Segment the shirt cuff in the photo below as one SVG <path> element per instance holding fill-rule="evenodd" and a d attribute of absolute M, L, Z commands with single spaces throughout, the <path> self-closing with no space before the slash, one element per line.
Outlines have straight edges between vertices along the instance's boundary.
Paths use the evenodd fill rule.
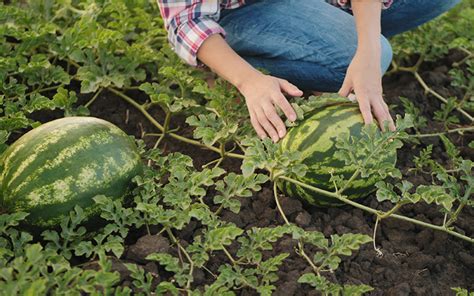
<path fill-rule="evenodd" d="M 176 45 L 175 52 L 189 64 L 193 66 L 204 66 L 197 58 L 197 52 L 204 41 L 213 34 L 221 34 L 224 38 L 226 34 L 224 29 L 214 20 L 209 17 L 203 17 L 196 20 L 186 22 L 186 23 L 180 26 L 176 36 Z"/>
<path fill-rule="evenodd" d="M 345 9 L 350 9 L 351 7 L 351 0 L 337 0 L 338 5 Z M 380 0 L 380 1 L 382 4 L 382 9 L 388 9 L 391 5 L 393 1 L 394 0 Z"/>

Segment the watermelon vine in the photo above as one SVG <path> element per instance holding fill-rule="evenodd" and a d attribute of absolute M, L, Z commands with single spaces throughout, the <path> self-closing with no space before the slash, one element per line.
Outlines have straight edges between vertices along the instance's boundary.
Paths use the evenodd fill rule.
<path fill-rule="evenodd" d="M 337 135 L 335 159 L 356 169 L 350 176 L 329 172 L 334 190 L 323 189 L 301 181 L 308 171 L 298 151 L 286 151 L 268 139 L 260 140 L 254 134 L 243 99 L 236 89 L 219 78 L 211 89 L 205 81 L 207 73 L 185 65 L 169 48 L 156 3 L 148 0 L 56 1 L 29 0 L 0 5 L 0 152 L 5 152 L 26 130 L 37 127 L 53 118 L 92 115 L 96 104 L 105 99 L 110 104 L 125 104 L 124 122 L 131 122 L 129 108 L 134 108 L 148 126 L 136 125 L 135 139 L 145 169 L 133 178 L 133 189 L 125 199 L 115 199 L 110 196 L 98 195 L 93 199 L 102 220 L 100 227 L 90 231 L 87 211 L 78 205 L 53 228 L 37 233 L 21 227 L 29 215 L 23 212 L 6 212 L 4 208 L 5 197 L 0 195 L 0 294 L 11 295 L 29 294 L 200 295 L 234 295 L 245 289 L 261 295 L 270 295 L 276 291 L 280 269 L 295 256 L 300 256 L 308 266 L 298 277 L 298 283 L 325 295 L 361 295 L 375 289 L 366 283 L 340 283 L 334 276 L 345 258 L 354 254 L 364 245 L 372 242 L 375 256 L 384 256 L 384 250 L 377 245 L 377 231 L 387 219 L 398 219 L 448 234 L 468 243 L 474 243 L 474 238 L 456 224 L 463 211 L 474 206 L 472 195 L 474 184 L 472 160 L 465 158 L 451 138 L 455 135 L 466 136 L 473 132 L 473 84 L 472 33 L 470 27 L 474 17 L 473 8 L 458 9 L 414 31 L 393 38 L 395 58 L 389 75 L 410 72 L 429 97 L 443 103 L 433 116 L 442 126 L 433 132 L 426 132 L 427 120 L 409 98 L 399 99 L 406 115 L 397 117 L 396 130 L 379 133 L 376 126 L 363 127 L 360 138 L 343 134 Z M 322 232 L 299 225 L 285 213 L 278 184 L 290 183 L 336 200 L 374 216 L 373 235 L 357 233 L 331 234 L 329 238 Z M 275 204 L 275 223 L 267 227 L 240 227 L 225 217 L 242 214 L 242 202 L 265 189 L 270 190 Z M 459 95 L 449 97 L 431 87 L 422 76 L 421 69 L 426 63 L 443 58 L 450 50 L 461 52 L 463 56 L 451 65 L 451 84 Z M 122 267 L 129 273 L 127 286 L 116 269 L 119 261 L 130 250 L 129 243 L 141 231 L 164 246 L 147 255 L 144 264 L 153 262 L 158 270 L 146 270 L 142 265 L 127 261 Z M 298 115 L 296 123 L 285 122 L 288 128 L 300 124 L 317 109 L 348 103 L 346 99 L 328 94 L 306 98 L 292 98 L 291 103 Z M 362 201 L 350 199 L 346 194 L 355 179 L 377 177 L 375 197 L 384 207 L 374 208 Z M 412 157 L 413 168 L 404 172 L 380 159 L 404 145 L 421 147 L 420 154 Z M 442 214 L 442 224 L 431 223 L 402 214 L 404 207 L 421 203 L 429 204 Z M 213 157 L 206 163 L 200 164 L 184 152 L 174 150 L 176 143 L 183 143 Z M 433 159 L 433 145 L 421 145 L 420 139 L 439 138 L 448 161 L 442 164 Z M 416 186 L 406 178 L 414 174 L 428 174 L 432 181 Z M 294 253 L 279 251 L 278 244 L 286 239 L 293 243 Z M 226 167 L 227 162 L 234 160 L 240 165 L 238 169 Z M 197 225 L 197 230 L 185 240 L 190 225 Z M 452 287 L 458 295 L 467 295 L 467 289 Z M 199 273 L 205 274 L 207 281 L 196 284 Z"/>

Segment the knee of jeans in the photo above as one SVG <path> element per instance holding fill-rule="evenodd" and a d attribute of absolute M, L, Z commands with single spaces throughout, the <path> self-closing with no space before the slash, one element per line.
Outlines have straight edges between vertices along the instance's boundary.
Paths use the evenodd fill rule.
<path fill-rule="evenodd" d="M 382 74 L 386 72 L 390 65 L 392 60 L 393 54 L 392 48 L 388 40 L 383 35 L 381 38 L 381 66 Z"/>

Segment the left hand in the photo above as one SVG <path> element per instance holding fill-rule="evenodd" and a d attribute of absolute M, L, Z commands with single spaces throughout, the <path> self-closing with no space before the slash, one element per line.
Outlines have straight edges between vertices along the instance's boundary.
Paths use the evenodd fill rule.
<path fill-rule="evenodd" d="M 388 106 L 384 101 L 382 95 L 382 79 L 380 62 L 379 51 L 375 51 L 358 48 L 349 66 L 342 86 L 338 92 L 340 96 L 348 97 L 353 89 L 361 111 L 365 124 L 369 124 L 373 122 L 372 112 L 375 116 L 380 126 L 384 131 L 384 121 L 388 121 L 390 130 L 394 131 L 395 127 L 394 122 L 389 112 Z"/>

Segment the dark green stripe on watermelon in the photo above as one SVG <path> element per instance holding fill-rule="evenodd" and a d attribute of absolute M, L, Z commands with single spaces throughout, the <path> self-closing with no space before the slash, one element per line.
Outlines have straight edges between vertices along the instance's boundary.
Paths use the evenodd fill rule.
<path fill-rule="evenodd" d="M 331 121 L 323 120 L 319 121 L 319 125 L 316 130 L 312 132 L 311 136 L 305 138 L 303 142 L 299 145 L 297 149 L 301 151 L 308 149 L 313 143 L 317 141 L 319 136 L 323 134 L 337 121 L 346 119 L 350 115 L 354 114 L 350 111 L 353 111 L 353 107 L 349 106 L 342 106 L 339 108 L 334 108 L 332 112 L 326 116 L 331 117 Z M 336 116 L 335 113 L 341 111 L 341 109 L 347 111 Z M 359 127 L 359 131 L 362 124 L 358 124 L 355 128 Z M 334 152 L 334 149 L 330 150 Z M 326 152 L 329 153 L 330 151 Z"/>

